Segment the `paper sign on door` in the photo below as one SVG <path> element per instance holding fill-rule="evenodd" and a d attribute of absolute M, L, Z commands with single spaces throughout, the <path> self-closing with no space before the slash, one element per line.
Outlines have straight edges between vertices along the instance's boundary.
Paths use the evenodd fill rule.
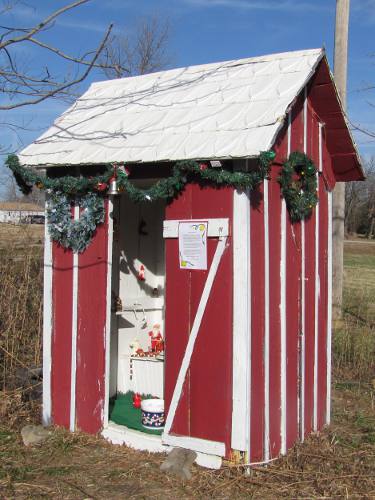
<path fill-rule="evenodd" d="M 207 230 L 208 222 L 179 222 L 179 255 L 180 269 L 207 270 Z"/>

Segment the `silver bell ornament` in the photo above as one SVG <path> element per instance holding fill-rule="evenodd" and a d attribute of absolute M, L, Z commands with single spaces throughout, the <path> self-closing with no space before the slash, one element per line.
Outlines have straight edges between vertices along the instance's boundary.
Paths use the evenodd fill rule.
<path fill-rule="evenodd" d="M 114 169 L 113 176 L 110 178 L 109 183 L 109 189 L 108 194 L 111 195 L 115 196 L 120 194 L 117 183 L 117 165 L 114 165 Z"/>

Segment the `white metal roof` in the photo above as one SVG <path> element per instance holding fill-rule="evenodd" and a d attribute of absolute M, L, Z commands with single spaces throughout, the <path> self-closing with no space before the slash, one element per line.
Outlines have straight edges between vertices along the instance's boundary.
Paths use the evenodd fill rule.
<path fill-rule="evenodd" d="M 19 156 L 21 163 L 28 165 L 61 165 L 96 164 L 112 162 L 150 162 L 187 159 L 236 158 L 256 156 L 262 151 L 272 147 L 275 137 L 292 102 L 310 78 L 324 53 L 323 49 L 313 49 L 176 69 L 139 76 L 95 83 L 37 140 L 23 150 Z"/>

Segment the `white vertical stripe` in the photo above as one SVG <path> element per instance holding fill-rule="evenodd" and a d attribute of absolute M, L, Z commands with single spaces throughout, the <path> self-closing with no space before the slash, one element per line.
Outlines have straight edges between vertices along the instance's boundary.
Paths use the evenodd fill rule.
<path fill-rule="evenodd" d="M 75 431 L 76 407 L 76 375 L 77 353 L 77 338 L 78 316 L 78 253 L 74 251 L 73 256 L 73 291 L 72 298 L 73 296 L 72 313 L 72 328 L 71 361 L 71 387 L 70 410 L 70 430 Z M 74 219 L 78 221 L 80 214 L 80 209 L 79 205 L 75 205 L 74 210 Z"/>
<path fill-rule="evenodd" d="M 323 157 L 322 138 L 322 134 L 323 124 L 319 122 L 318 126 L 319 126 L 318 142 L 319 146 L 319 172 L 322 172 L 323 168 Z"/>
<path fill-rule="evenodd" d="M 44 305 L 43 324 L 43 406 L 42 419 L 43 425 L 47 426 L 51 424 L 51 379 L 52 345 L 52 287 L 53 273 L 52 264 L 52 242 L 48 230 L 47 215 L 48 199 L 47 197 L 45 207 L 45 230 L 44 253 L 44 292 L 43 301 Z"/>
<path fill-rule="evenodd" d="M 264 268 L 265 282 L 265 312 L 264 353 L 264 385 L 265 397 L 264 420 L 264 459 L 265 461 L 269 460 L 270 456 L 269 420 L 270 422 L 269 405 L 270 401 L 269 390 L 269 360 L 270 338 L 269 297 L 269 224 L 268 191 L 268 181 L 266 178 L 263 182 L 264 190 L 264 254 L 265 264 Z"/>
<path fill-rule="evenodd" d="M 249 192 L 240 192 L 235 190 L 233 202 L 233 321 L 233 391 L 231 449 L 250 452 L 250 388 L 251 366 L 251 336 L 250 332 L 251 316 L 251 293 L 250 270 L 250 205 Z"/>
<path fill-rule="evenodd" d="M 327 268 L 328 276 L 328 288 L 327 309 L 328 307 L 327 316 L 327 390 L 326 413 L 326 424 L 330 424 L 331 416 L 331 371 L 332 367 L 331 365 L 332 347 L 331 349 L 332 341 L 332 193 L 331 190 L 328 194 L 328 270 Z"/>
<path fill-rule="evenodd" d="M 319 271 L 319 202 L 315 209 L 315 216 L 316 220 L 315 229 L 315 315 L 314 344 L 314 389 L 313 393 L 314 397 L 313 426 L 313 430 L 317 431 L 318 407 L 318 345 L 319 323 L 318 319 L 319 309 L 320 284 Z M 319 173 L 316 174 L 317 184 L 317 190 L 319 196 Z M 320 172 L 322 167 L 321 162 L 321 157 L 319 154 L 319 170 Z M 319 132 L 321 132 L 320 125 L 319 123 Z"/>
<path fill-rule="evenodd" d="M 299 363 L 300 369 L 300 384 L 299 397 L 300 399 L 298 407 L 299 413 L 299 422 L 300 438 L 302 442 L 304 439 L 304 434 L 305 424 L 304 419 L 305 397 L 305 287 L 306 283 L 305 276 L 305 222 L 302 218 L 301 225 L 301 321 L 300 344 L 300 359 Z M 307 154 L 307 97 L 307 87 L 305 87 L 304 92 L 304 153 Z"/>
<path fill-rule="evenodd" d="M 280 375 L 281 379 L 281 426 L 280 430 L 281 440 L 281 454 L 286 454 L 286 369 L 286 220 L 287 219 L 285 198 L 282 198 L 281 203 L 281 251 L 280 274 L 281 289 L 280 294 L 280 341 L 281 371 Z M 289 112 L 288 117 L 287 142 L 287 156 L 289 156 L 291 151 L 291 112 Z"/>
<path fill-rule="evenodd" d="M 108 201 L 107 230 L 107 277 L 106 300 L 106 313 L 105 336 L 105 343 L 104 347 L 105 351 L 105 391 L 104 406 L 103 425 L 105 428 L 108 424 L 109 416 L 109 394 L 110 372 L 110 352 L 111 330 L 111 308 L 112 292 L 111 294 L 112 286 L 112 266 L 113 244 L 113 201 L 109 196 Z"/>

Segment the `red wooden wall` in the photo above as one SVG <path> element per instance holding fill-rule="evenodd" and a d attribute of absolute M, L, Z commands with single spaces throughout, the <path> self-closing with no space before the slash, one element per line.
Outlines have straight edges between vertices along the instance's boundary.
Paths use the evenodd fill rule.
<path fill-rule="evenodd" d="M 69 428 L 72 403 L 71 398 L 71 383 L 75 379 L 75 428 L 91 433 L 96 433 L 102 428 L 104 407 L 105 339 L 107 272 L 107 222 L 99 227 L 89 247 L 82 253 L 78 255 L 78 285 L 75 291 L 73 287 L 73 252 L 53 243 L 52 258 L 52 319 L 51 368 L 51 413 L 53 423 Z M 72 343 L 74 294 L 77 294 L 77 315 L 76 366 L 72 368 Z"/>
<path fill-rule="evenodd" d="M 273 146 L 276 156 L 268 183 L 268 217 L 264 213 L 265 208 L 263 187 L 251 197 L 250 249 L 251 261 L 251 373 L 250 462 L 256 462 L 276 457 L 314 429 L 314 411 L 317 430 L 326 424 L 328 273 L 328 192 L 335 185 L 330 157 L 325 142 L 324 126 L 322 130 L 322 171 L 319 175 L 318 184 L 319 206 L 304 223 L 304 231 L 300 222 L 292 224 L 287 213 L 285 224 L 285 282 L 282 276 L 282 202 L 278 178 L 282 164 L 289 152 L 304 151 L 306 138 L 306 152 L 319 167 L 319 118 L 314 110 L 316 103 L 307 88 L 307 102 L 303 92 L 298 98 L 291 109 L 289 132 L 287 122 Z M 285 320 L 286 332 L 285 360 L 282 353 L 281 322 Z M 265 265 L 265 245 L 268 245 L 269 259 L 269 282 L 266 284 Z M 265 326 L 267 315 L 269 320 L 269 351 L 265 347 L 266 330 Z M 281 305 L 281 286 L 285 287 L 285 319 Z M 316 272 L 319 276 L 317 294 L 319 314 L 315 315 L 316 287 Z M 269 241 L 265 241 L 265 220 L 268 225 Z M 269 308 L 267 312 L 265 295 L 268 286 Z M 319 239 L 317 263 L 315 247 L 317 235 Z M 319 228 L 316 235 L 316 213 L 319 217 Z M 305 306 L 302 310 L 302 289 L 303 285 Z M 306 279 L 302 283 L 302 270 L 303 266 Z M 269 405 L 265 402 L 268 391 Z M 264 372 L 269 365 L 269 374 Z M 314 381 L 316 397 L 314 401 Z"/>

